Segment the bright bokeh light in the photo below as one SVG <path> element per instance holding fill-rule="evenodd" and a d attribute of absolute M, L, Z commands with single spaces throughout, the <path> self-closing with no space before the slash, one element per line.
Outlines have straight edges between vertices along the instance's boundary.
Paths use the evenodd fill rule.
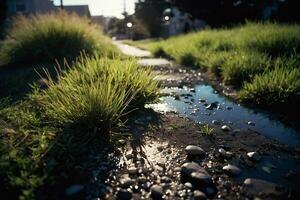
<path fill-rule="evenodd" d="M 130 22 L 129 22 L 126 24 L 128 28 L 130 28 L 134 25 Z"/>
<path fill-rule="evenodd" d="M 169 21 L 170 19 L 170 17 L 168 16 L 166 16 L 164 17 L 165 21 Z"/>

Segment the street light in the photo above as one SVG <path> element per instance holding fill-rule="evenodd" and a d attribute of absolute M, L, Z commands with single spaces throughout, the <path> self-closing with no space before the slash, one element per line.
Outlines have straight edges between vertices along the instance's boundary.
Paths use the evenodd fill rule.
<path fill-rule="evenodd" d="M 127 25 L 129 36 L 129 38 L 132 39 L 133 34 L 132 30 L 133 24 L 132 22 L 127 22 L 126 27 Z"/>

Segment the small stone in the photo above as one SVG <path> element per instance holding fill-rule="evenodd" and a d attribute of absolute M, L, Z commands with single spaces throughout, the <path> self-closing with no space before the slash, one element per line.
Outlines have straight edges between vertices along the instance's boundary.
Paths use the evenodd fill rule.
<path fill-rule="evenodd" d="M 257 152 L 251 152 L 247 153 L 248 158 L 254 161 L 259 161 L 261 157 L 260 156 Z"/>
<path fill-rule="evenodd" d="M 163 176 L 161 179 L 161 183 L 170 183 L 171 181 L 171 179 L 166 176 Z"/>
<path fill-rule="evenodd" d="M 193 185 L 189 182 L 186 182 L 184 185 L 185 187 L 189 189 L 193 189 Z"/>
<path fill-rule="evenodd" d="M 135 183 L 134 182 L 133 180 L 129 178 L 124 178 L 126 179 L 122 179 L 120 182 L 120 186 L 123 188 L 128 188 Z"/>
<path fill-rule="evenodd" d="M 206 195 L 202 192 L 198 190 L 196 190 L 193 192 L 194 200 L 206 200 L 207 199 Z"/>
<path fill-rule="evenodd" d="M 144 176 L 142 176 L 138 178 L 138 183 L 143 184 L 147 182 L 147 178 Z"/>
<path fill-rule="evenodd" d="M 223 156 L 226 156 L 226 152 L 225 149 L 221 148 L 217 151 Z"/>
<path fill-rule="evenodd" d="M 151 196 L 154 200 L 158 200 L 162 199 L 164 194 L 163 189 L 161 186 L 157 185 L 153 185 L 150 190 L 150 194 Z"/>
<path fill-rule="evenodd" d="M 191 92 L 195 93 L 197 91 L 193 88 L 191 88 L 190 91 Z"/>
<path fill-rule="evenodd" d="M 133 158 L 133 154 L 127 154 L 126 157 L 128 160 Z"/>
<path fill-rule="evenodd" d="M 248 121 L 247 124 L 251 126 L 255 126 L 255 123 L 251 121 Z"/>
<path fill-rule="evenodd" d="M 206 170 L 199 165 L 199 164 L 193 162 L 189 162 L 184 164 L 183 164 L 181 168 L 181 178 L 183 182 L 191 182 L 193 180 L 192 175 L 193 172 L 197 172 L 209 175 Z"/>
<path fill-rule="evenodd" d="M 224 131 L 226 131 L 226 132 L 231 130 L 231 128 L 229 126 L 225 125 L 224 125 L 220 128 Z"/>
<path fill-rule="evenodd" d="M 284 188 L 274 183 L 263 180 L 251 178 L 247 178 L 244 182 L 245 188 L 248 193 L 255 195 L 264 195 L 269 196 L 267 195 L 274 196 L 279 196 L 283 195 L 285 191 Z"/>
<path fill-rule="evenodd" d="M 204 99 L 200 99 L 198 100 L 202 103 L 205 103 L 207 101 Z"/>
<path fill-rule="evenodd" d="M 212 124 L 216 125 L 220 125 L 220 122 L 217 120 L 212 120 Z"/>
<path fill-rule="evenodd" d="M 227 111 L 228 110 L 232 110 L 232 107 L 228 106 L 226 106 Z"/>
<path fill-rule="evenodd" d="M 212 182 L 211 176 L 207 173 L 198 172 L 195 172 L 191 173 L 191 178 L 192 184 L 198 187 L 204 187 L 208 186 L 213 183 Z"/>
<path fill-rule="evenodd" d="M 204 157 L 205 155 L 205 151 L 200 147 L 193 145 L 188 145 L 185 149 L 186 152 L 188 156 L 197 156 Z"/>
<path fill-rule="evenodd" d="M 132 175 L 134 175 L 138 173 L 138 171 L 136 167 L 131 167 L 128 169 L 128 173 Z"/>
<path fill-rule="evenodd" d="M 130 200 L 132 197 L 132 193 L 129 191 L 124 189 L 120 189 L 117 193 L 116 197 L 117 195 L 117 200 Z"/>
<path fill-rule="evenodd" d="M 228 173 L 233 176 L 236 176 L 240 174 L 241 173 L 241 169 L 234 165 L 229 164 L 225 166 L 222 168 L 222 169 Z"/>
<path fill-rule="evenodd" d="M 72 196 L 80 192 L 84 189 L 84 186 L 80 185 L 73 185 L 69 187 L 65 190 L 65 195 L 68 196 Z"/>
<path fill-rule="evenodd" d="M 164 148 L 163 146 L 159 146 L 158 145 L 157 150 L 161 152 L 162 150 L 163 152 Z"/>

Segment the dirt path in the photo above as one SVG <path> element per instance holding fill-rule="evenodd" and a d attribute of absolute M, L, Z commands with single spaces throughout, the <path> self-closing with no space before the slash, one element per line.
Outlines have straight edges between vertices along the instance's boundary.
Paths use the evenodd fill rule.
<path fill-rule="evenodd" d="M 133 199 L 223 199 L 300 199 L 300 195 L 297 186 L 299 182 L 300 167 L 299 149 L 292 148 L 278 143 L 250 130 L 221 129 L 215 128 L 210 135 L 205 134 L 205 127 L 171 112 L 165 113 L 158 113 L 145 109 L 131 119 L 132 123 L 122 131 L 129 136 L 130 140 L 127 138 L 119 140 L 119 148 L 109 155 L 108 161 L 102 162 L 99 157 L 99 165 L 92 169 L 92 176 L 93 182 L 88 186 L 89 190 L 86 195 L 86 199 L 118 199 L 122 200 Z M 204 79 L 200 71 L 182 68 L 165 59 L 142 58 L 139 62 L 145 67 L 151 65 L 161 83 L 161 87 L 172 86 L 192 85 Z M 115 43 L 125 54 L 141 58 L 151 56 L 148 52 L 117 42 Z"/>

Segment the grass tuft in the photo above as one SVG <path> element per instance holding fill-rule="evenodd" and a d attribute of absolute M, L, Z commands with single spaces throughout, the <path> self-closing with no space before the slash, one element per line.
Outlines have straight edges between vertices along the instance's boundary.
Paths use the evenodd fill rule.
<path fill-rule="evenodd" d="M 24 64 L 39 63 L 53 63 L 57 59 L 61 59 L 66 58 L 71 60 L 79 56 L 82 51 L 89 55 L 95 54 L 106 55 L 111 55 L 117 52 L 115 48 L 111 43 L 110 40 L 101 33 L 101 29 L 98 25 L 93 24 L 86 18 L 79 17 L 75 14 L 67 14 L 64 10 L 57 13 L 47 14 L 31 16 L 32 17 L 19 16 L 14 19 L 12 27 L 8 31 L 7 36 L 0 49 L 0 66 L 2 65 L 20 63 Z"/>

